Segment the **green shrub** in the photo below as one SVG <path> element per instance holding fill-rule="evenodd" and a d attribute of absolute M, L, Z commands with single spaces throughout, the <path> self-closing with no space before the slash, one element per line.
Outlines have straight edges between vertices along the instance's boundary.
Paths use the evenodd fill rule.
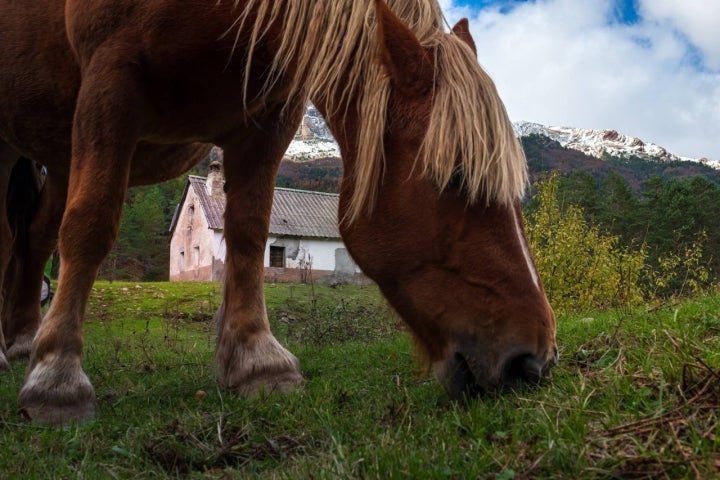
<path fill-rule="evenodd" d="M 645 266 L 646 254 L 644 248 L 634 251 L 620 246 L 618 237 L 604 234 L 596 227 L 589 225 L 584 219 L 582 209 L 575 206 L 560 206 L 557 193 L 560 178 L 555 174 L 547 180 L 536 185 L 536 209 L 529 215 L 526 228 L 528 238 L 551 304 L 558 311 L 567 313 L 612 307 L 635 305 L 643 301 L 643 294 L 639 283 Z"/>
<path fill-rule="evenodd" d="M 670 253 L 657 257 L 656 268 L 649 268 L 645 281 L 648 285 L 647 288 L 654 298 L 663 298 L 689 296 L 698 296 L 709 292 L 712 287 L 712 280 L 709 266 L 704 257 L 705 244 L 707 243 L 707 234 L 702 230 L 690 244 L 678 244 Z"/>

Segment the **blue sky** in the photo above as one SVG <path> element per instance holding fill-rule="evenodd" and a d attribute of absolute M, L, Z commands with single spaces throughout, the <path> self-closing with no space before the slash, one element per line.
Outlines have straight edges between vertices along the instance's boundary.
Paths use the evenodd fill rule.
<path fill-rule="evenodd" d="M 502 12 L 506 13 L 510 12 L 513 8 L 521 4 L 530 2 L 533 0 L 462 0 L 455 3 L 458 5 L 466 6 L 477 10 L 488 7 L 499 7 Z M 621 23 L 630 24 L 636 23 L 638 19 L 638 4 L 637 0 L 615 0 L 613 12 L 614 18 Z"/>
<path fill-rule="evenodd" d="M 671 152 L 682 156 L 720 160 L 720 0 L 439 0 L 449 22 L 453 23 L 463 16 L 470 19 L 471 31 L 478 45 L 478 59 L 495 81 L 513 121 L 524 120 L 550 125 L 613 129 L 665 147 Z"/>

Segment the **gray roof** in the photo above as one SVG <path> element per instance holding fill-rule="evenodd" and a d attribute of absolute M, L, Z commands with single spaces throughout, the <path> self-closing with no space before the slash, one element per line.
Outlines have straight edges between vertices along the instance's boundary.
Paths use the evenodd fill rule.
<path fill-rule="evenodd" d="M 204 214 L 210 229 L 222 230 L 224 225 L 223 217 L 225 209 L 225 196 L 212 196 L 207 193 L 206 184 L 206 178 L 192 175 L 188 177 L 189 184 L 194 190 L 200 202 Z"/>
<path fill-rule="evenodd" d="M 282 188 L 275 188 L 269 231 L 270 235 L 324 238 L 340 238 L 337 222 L 337 216 L 339 195 L 328 193 Z M 210 196 L 206 189 L 206 178 L 192 175 L 188 177 L 188 185 L 181 201 L 181 205 L 185 200 L 188 188 L 193 188 L 199 200 L 200 206 L 211 229 L 222 230 L 224 225 L 223 218 L 225 207 L 225 196 Z M 174 218 L 170 228 L 171 233 L 174 229 L 177 219 Z"/>
<path fill-rule="evenodd" d="M 271 235 L 280 235 L 325 238 L 340 238 L 337 221 L 338 201 L 340 197 L 336 194 L 281 188 L 275 188 L 269 231 Z"/>

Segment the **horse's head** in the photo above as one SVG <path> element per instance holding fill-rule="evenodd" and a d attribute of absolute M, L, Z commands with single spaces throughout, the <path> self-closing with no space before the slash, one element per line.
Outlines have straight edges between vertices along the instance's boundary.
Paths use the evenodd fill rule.
<path fill-rule="evenodd" d="M 462 101 L 461 94 L 437 95 L 437 81 L 457 82 L 457 87 L 487 80 L 473 77 L 440 80 L 437 48 L 423 47 L 409 29 L 381 2 L 377 2 L 382 62 L 391 81 L 383 146 L 385 161 L 372 207 L 352 217 L 353 199 L 359 182 L 347 176 L 341 197 L 341 216 L 351 213 L 341 225 L 342 235 L 354 259 L 368 276 L 375 280 L 393 307 L 402 316 L 427 355 L 440 382 L 454 398 L 540 381 L 556 360 L 555 319 L 529 251 L 523 230 L 519 198 L 525 182 L 524 157 L 521 173 L 506 172 L 519 166 L 503 166 L 504 158 L 496 158 L 497 165 L 483 166 L 470 157 L 477 145 L 468 147 L 467 129 L 460 125 L 440 125 L 431 118 L 437 102 Z M 442 155 L 447 152 L 422 152 L 427 146 L 427 135 L 443 135 L 438 144 L 453 151 L 454 165 L 433 167 L 422 163 L 422 156 Z M 459 108 L 475 122 L 490 122 L 499 116 L 509 125 L 503 106 L 500 113 L 485 105 L 465 104 Z M 474 46 L 463 21 L 448 35 L 470 55 Z M 493 138 L 499 127 L 485 125 L 487 149 L 497 152 L 508 139 Z M 509 151 L 519 151 L 516 143 Z M 506 175 L 504 179 L 485 178 Z"/>

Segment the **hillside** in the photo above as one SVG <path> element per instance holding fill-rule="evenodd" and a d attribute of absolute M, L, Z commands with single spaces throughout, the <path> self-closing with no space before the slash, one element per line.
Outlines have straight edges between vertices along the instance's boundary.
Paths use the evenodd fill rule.
<path fill-rule="evenodd" d="M 598 180 L 606 178 L 612 171 L 623 177 L 636 195 L 641 191 L 645 182 L 653 175 L 666 179 L 675 179 L 702 176 L 720 186 L 720 171 L 700 162 L 680 159 L 665 159 L 657 157 L 621 156 L 604 153 L 600 159 L 575 149 L 564 147 L 557 141 L 537 132 L 520 138 L 527 158 L 531 178 L 534 182 L 555 170 L 564 176 L 580 170 L 589 173 Z"/>
<path fill-rule="evenodd" d="M 513 126 L 523 145 L 527 158 L 532 181 L 542 178 L 554 170 L 565 176 L 578 171 L 586 171 L 600 182 L 613 171 L 624 178 L 635 194 L 639 193 L 647 179 L 653 176 L 669 179 L 703 176 L 720 186 L 720 162 L 706 159 L 691 159 L 673 154 L 662 147 L 613 130 L 595 130 L 565 127 L 550 127 L 528 122 L 517 122 Z M 342 172 L 339 149 L 321 115 L 314 106 L 309 105 L 301 125 L 282 162 L 277 182 L 277 186 L 337 192 Z"/>
<path fill-rule="evenodd" d="M 276 186 L 281 187 L 338 193 L 343 169 L 341 159 L 336 156 L 333 157 L 322 157 L 300 162 L 287 159 L 282 161 L 276 178 Z"/>
<path fill-rule="evenodd" d="M 628 184 L 636 195 L 640 193 L 645 182 L 653 175 L 666 179 L 680 179 L 701 176 L 720 186 L 720 171 L 703 163 L 687 160 L 664 160 L 659 158 L 631 156 L 621 157 L 605 153 L 601 159 L 574 149 L 563 147 L 559 142 L 541 134 L 531 134 L 520 138 L 528 163 L 531 181 L 534 182 L 547 176 L 550 172 L 557 171 L 563 176 L 580 171 L 588 172 L 600 182 L 612 172 L 619 174 Z M 282 187 L 315 190 L 330 192 L 338 192 L 342 173 L 342 163 L 340 157 L 322 156 L 315 158 L 305 158 L 300 161 L 287 156 L 280 165 L 276 185 Z"/>

